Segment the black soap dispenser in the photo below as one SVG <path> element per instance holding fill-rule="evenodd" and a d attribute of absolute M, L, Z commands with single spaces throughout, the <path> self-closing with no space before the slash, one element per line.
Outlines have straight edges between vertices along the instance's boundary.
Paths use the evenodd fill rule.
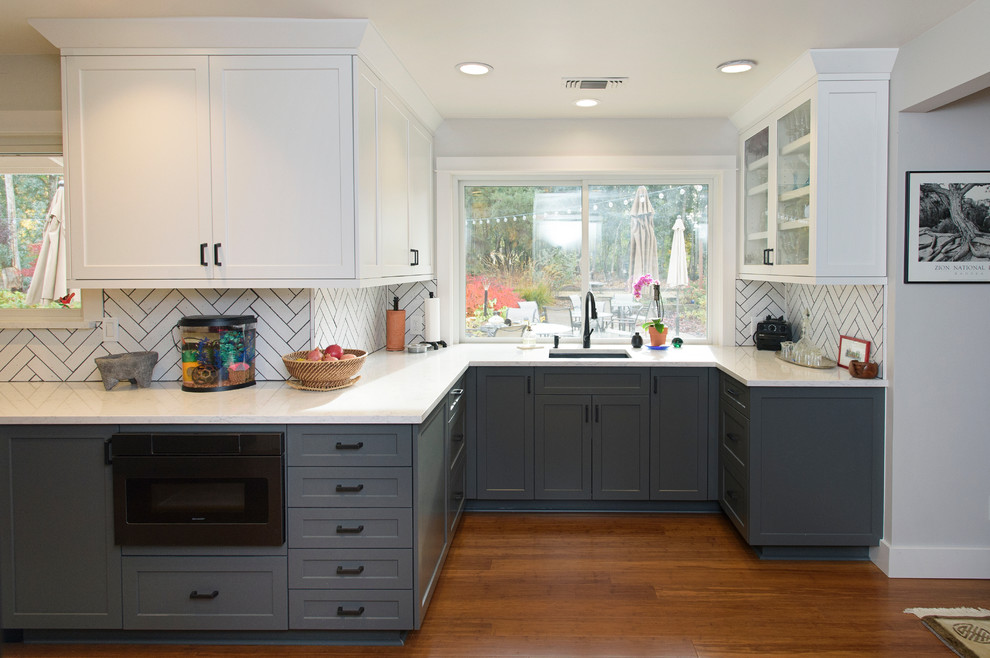
<path fill-rule="evenodd" d="M 632 347 L 639 350 L 643 345 L 643 338 L 637 330 L 632 337 L 631 342 Z"/>

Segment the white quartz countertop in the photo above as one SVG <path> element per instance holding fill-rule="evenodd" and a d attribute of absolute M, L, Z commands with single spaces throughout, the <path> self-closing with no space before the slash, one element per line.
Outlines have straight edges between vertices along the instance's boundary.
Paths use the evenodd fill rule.
<path fill-rule="evenodd" d="M 594 349 L 626 349 L 633 357 L 626 359 L 548 359 L 548 346 L 523 351 L 514 345 L 465 344 L 419 354 L 380 351 L 368 356 L 357 383 L 345 389 L 327 392 L 297 390 L 282 382 L 265 381 L 242 389 L 204 393 L 182 392 L 179 382 L 157 383 L 142 389 L 125 382 L 106 392 L 101 382 L 53 383 L 31 382 L 0 383 L 0 424 L 127 424 L 158 423 L 222 424 L 421 423 L 469 366 L 630 367 L 715 367 L 749 386 L 884 387 L 887 381 L 853 379 L 845 369 L 816 370 L 782 362 L 771 353 L 750 347 L 686 346 L 680 349 L 652 350 L 601 344 Z"/>

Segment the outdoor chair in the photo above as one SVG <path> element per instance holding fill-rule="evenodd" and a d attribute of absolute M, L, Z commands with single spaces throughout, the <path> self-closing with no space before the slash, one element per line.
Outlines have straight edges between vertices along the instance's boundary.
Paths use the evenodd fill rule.
<path fill-rule="evenodd" d="M 506 338 L 510 337 L 521 338 L 522 335 L 527 326 L 526 324 L 512 324 L 512 325 L 497 327 L 494 333 L 494 337 L 499 337 Z"/>
<path fill-rule="evenodd" d="M 571 307 L 543 307 L 543 313 L 544 319 L 547 324 L 553 324 L 568 327 L 566 331 L 566 335 L 572 335 L 574 329 L 578 328 L 581 324 L 574 317 Z"/>

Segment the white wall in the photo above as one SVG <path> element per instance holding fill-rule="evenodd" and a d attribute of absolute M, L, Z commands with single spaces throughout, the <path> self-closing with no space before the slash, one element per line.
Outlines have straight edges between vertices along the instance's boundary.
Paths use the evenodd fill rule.
<path fill-rule="evenodd" d="M 435 136 L 435 152 L 438 157 L 513 156 L 690 156 L 735 155 L 737 134 L 729 119 L 583 119 L 579 120 L 469 119 L 449 119 L 441 125 Z"/>
<path fill-rule="evenodd" d="M 30 110 L 59 111 L 61 107 L 60 82 L 60 59 L 58 55 L 0 55 L 0 92 L 0 111 L 25 111 Z"/>
<path fill-rule="evenodd" d="M 891 78 L 891 160 L 889 242 L 888 425 L 884 541 L 875 559 L 891 577 L 990 578 L 990 350 L 986 349 L 990 319 L 990 284 L 903 284 L 904 249 L 905 172 L 909 170 L 990 170 L 990 92 L 982 91 L 929 113 L 899 112 L 902 108 L 925 106 L 918 90 L 923 89 L 933 98 L 948 98 L 952 90 L 968 84 L 954 73 L 963 69 L 971 79 L 990 78 L 990 51 L 986 31 L 990 0 L 980 0 L 902 48 Z M 946 72 L 939 87 L 932 72 Z"/>

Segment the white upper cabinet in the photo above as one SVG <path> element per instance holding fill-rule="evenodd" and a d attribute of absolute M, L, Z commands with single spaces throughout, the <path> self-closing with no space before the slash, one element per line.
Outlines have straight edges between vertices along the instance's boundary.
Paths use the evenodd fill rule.
<path fill-rule="evenodd" d="M 370 49 L 414 98 L 418 89 L 403 78 L 367 21 L 301 21 L 282 23 L 268 34 L 257 23 L 228 19 L 192 19 L 222 42 L 210 50 L 184 43 L 186 23 L 154 19 L 143 21 L 150 44 L 140 52 L 101 45 L 132 25 L 81 19 L 52 19 L 35 26 L 63 40 L 64 110 L 71 281 L 78 287 L 143 285 L 151 287 L 352 286 L 431 278 L 433 274 L 433 136 L 397 94 L 381 80 L 356 49 L 326 47 L 327 40 L 371 41 Z M 241 28 L 254 47 L 231 47 L 230 33 Z M 284 43 L 295 29 L 300 43 Z"/>
<path fill-rule="evenodd" d="M 815 67 L 815 74 L 754 122 L 745 123 L 758 111 L 759 103 L 750 103 L 732 119 L 747 126 L 740 134 L 740 193 L 738 239 L 738 273 L 741 278 L 791 282 L 848 284 L 885 282 L 886 270 L 888 80 L 896 49 L 812 51 L 781 78 L 800 76 L 805 62 Z M 760 102 L 773 100 L 773 88 Z"/>
<path fill-rule="evenodd" d="M 212 243 L 210 151 L 208 147 L 210 132 L 208 58 L 155 56 L 135 58 L 111 57 L 75 57 L 66 59 L 64 70 L 66 101 L 64 108 L 67 201 L 71 275 L 75 278 L 112 280 L 136 278 L 191 279 L 205 277 L 200 247 L 203 243 L 202 258 Z"/>
<path fill-rule="evenodd" d="M 213 194 L 213 237 L 211 255 L 217 278 L 259 280 L 352 278 L 355 272 L 353 171 L 352 160 L 351 56 L 230 56 L 210 58 L 212 186 Z"/>
<path fill-rule="evenodd" d="M 427 278 L 433 274 L 434 213 L 433 190 L 433 140 L 429 132 L 419 123 L 397 95 L 359 61 L 357 69 L 357 154 L 360 258 L 359 269 L 362 277 L 406 277 Z"/>

